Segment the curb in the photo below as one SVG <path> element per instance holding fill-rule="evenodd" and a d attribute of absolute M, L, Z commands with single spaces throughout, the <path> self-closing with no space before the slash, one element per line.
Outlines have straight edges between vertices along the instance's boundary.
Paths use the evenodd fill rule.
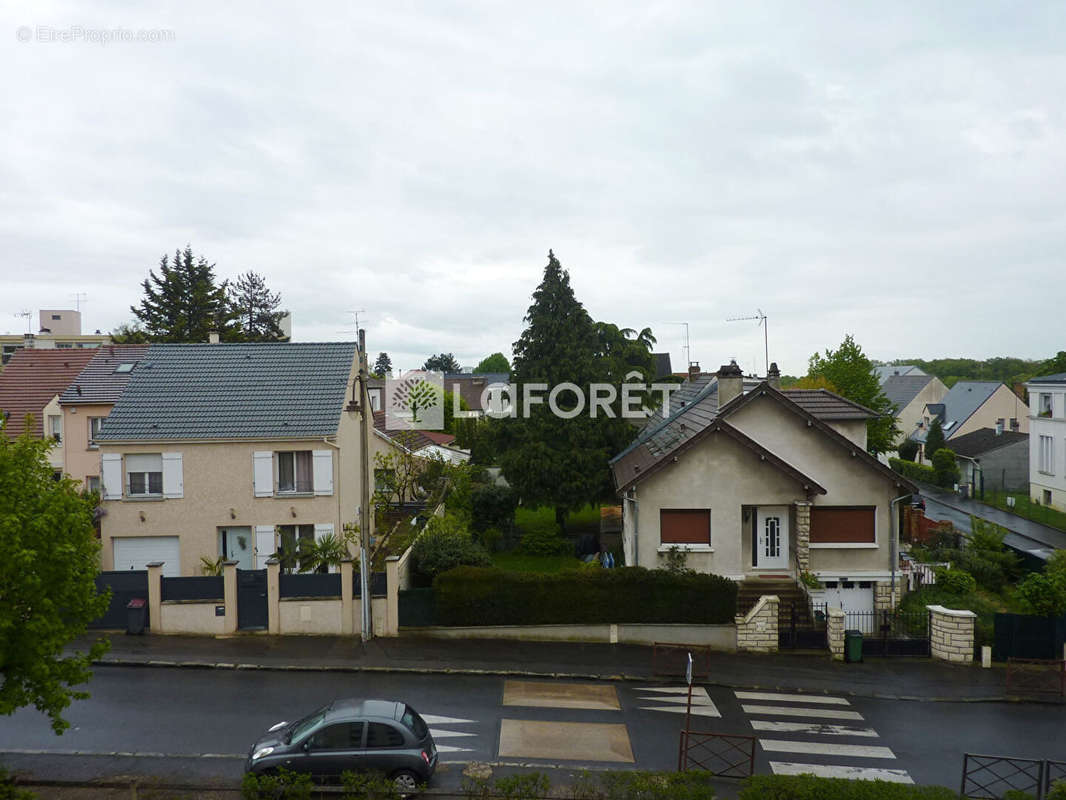
<path fill-rule="evenodd" d="M 659 676 L 635 675 L 623 673 L 608 674 L 575 672 L 552 672 L 529 670 L 474 668 L 349 665 L 268 664 L 200 661 L 179 661 L 108 658 L 93 662 L 95 666 L 157 668 L 325 673 L 364 673 L 387 674 L 491 676 L 620 682 L 673 683 L 677 681 Z M 739 690 L 754 691 L 803 692 L 811 694 L 831 694 L 859 698 L 906 702 L 971 703 L 1024 703 L 1062 705 L 1057 700 L 1025 698 L 1005 695 L 993 695 L 969 697 L 902 695 L 839 689 L 813 688 L 707 680 L 700 685 Z"/>

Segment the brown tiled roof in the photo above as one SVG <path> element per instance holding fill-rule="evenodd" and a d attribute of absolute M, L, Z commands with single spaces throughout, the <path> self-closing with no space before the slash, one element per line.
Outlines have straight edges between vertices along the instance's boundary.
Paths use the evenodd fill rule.
<path fill-rule="evenodd" d="M 21 348 L 16 350 L 0 375 L 0 412 L 8 416 L 6 432 L 10 439 L 21 435 L 25 429 L 24 419 L 27 413 L 33 414 L 35 418 L 32 435 L 43 438 L 44 424 L 43 409 L 55 396 L 61 394 L 86 366 L 95 354 L 95 349 L 41 349 Z"/>
<path fill-rule="evenodd" d="M 789 389 L 785 391 L 789 399 L 819 419 L 829 421 L 852 420 L 863 420 L 879 417 L 878 412 L 823 389 Z"/>
<path fill-rule="evenodd" d="M 484 410 L 481 402 L 482 394 L 487 387 L 493 384 L 506 384 L 510 377 L 504 373 L 479 373 L 475 374 L 456 373 L 443 375 L 444 388 L 451 393 L 457 385 L 461 398 L 466 402 L 469 409 L 475 411 Z"/>
<path fill-rule="evenodd" d="M 387 430 L 386 425 L 386 411 L 374 411 L 374 427 L 381 433 L 398 444 L 414 452 L 433 445 L 449 446 L 454 443 L 455 437 L 451 434 L 437 431 L 415 430 Z"/>
<path fill-rule="evenodd" d="M 101 347 L 94 351 L 93 357 L 82 371 L 60 396 L 60 403 L 72 405 L 83 403 L 113 403 L 117 401 L 130 378 L 132 372 L 115 372 L 120 364 L 135 363 L 144 358 L 149 346 L 144 345 L 113 345 Z"/>

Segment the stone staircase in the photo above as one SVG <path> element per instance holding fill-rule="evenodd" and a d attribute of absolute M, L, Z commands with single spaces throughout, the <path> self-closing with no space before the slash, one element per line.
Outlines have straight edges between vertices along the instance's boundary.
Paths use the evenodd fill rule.
<path fill-rule="evenodd" d="M 779 626 L 782 631 L 790 628 L 792 616 L 792 606 L 795 605 L 797 627 L 809 627 L 813 624 L 809 600 L 804 590 L 794 579 L 785 577 L 747 578 L 738 585 L 737 614 L 747 614 L 763 595 L 775 595 L 779 597 Z"/>

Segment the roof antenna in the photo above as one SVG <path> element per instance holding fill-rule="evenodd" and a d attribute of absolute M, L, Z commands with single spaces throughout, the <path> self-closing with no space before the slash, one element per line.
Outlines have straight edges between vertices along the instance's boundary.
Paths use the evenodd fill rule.
<path fill-rule="evenodd" d="M 682 349 L 684 350 L 686 358 L 686 370 L 693 365 L 691 358 L 691 354 L 689 332 L 689 323 L 685 322 L 674 322 L 665 324 L 673 324 L 682 326 L 684 330 L 684 337 L 685 343 Z"/>
<path fill-rule="evenodd" d="M 24 310 L 15 314 L 16 317 L 23 317 L 26 319 L 27 329 L 27 334 L 32 334 L 31 322 L 32 312 L 28 310 Z"/>
<path fill-rule="evenodd" d="M 734 318 L 727 318 L 726 321 L 737 321 L 758 320 L 758 326 L 762 326 L 764 330 L 765 366 L 768 374 L 769 367 L 768 350 L 768 329 L 767 316 L 759 309 L 757 309 L 757 315 Z"/>

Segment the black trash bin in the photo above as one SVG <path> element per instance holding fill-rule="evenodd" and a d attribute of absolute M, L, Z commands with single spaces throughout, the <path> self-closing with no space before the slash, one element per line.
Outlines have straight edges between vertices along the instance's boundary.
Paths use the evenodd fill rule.
<path fill-rule="evenodd" d="M 129 635 L 139 635 L 143 634 L 146 626 L 147 608 L 145 599 L 141 598 L 132 598 L 127 605 L 127 629 L 126 633 Z"/>
<path fill-rule="evenodd" d="M 846 663 L 857 663 L 863 661 L 863 634 L 861 630 L 853 629 L 845 631 L 844 655 Z"/>

